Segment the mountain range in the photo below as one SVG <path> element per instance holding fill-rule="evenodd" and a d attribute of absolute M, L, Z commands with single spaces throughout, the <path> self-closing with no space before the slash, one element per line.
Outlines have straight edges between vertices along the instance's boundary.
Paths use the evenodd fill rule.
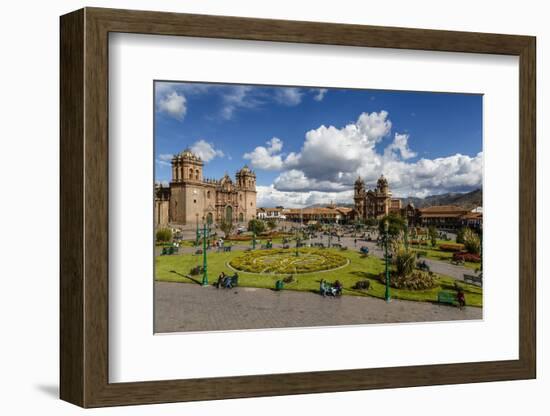
<path fill-rule="evenodd" d="M 465 208 L 466 209 L 471 209 L 482 206 L 482 189 L 477 189 L 473 191 L 465 193 L 455 193 L 457 192 L 432 195 L 423 198 L 413 197 L 409 197 L 401 198 L 403 208 L 404 207 L 411 202 L 416 208 L 421 208 L 440 205 L 453 205 Z M 309 208 L 326 206 L 326 204 L 314 204 L 307 207 Z M 353 207 L 353 204 L 338 204 L 338 206 L 347 207 Z"/>

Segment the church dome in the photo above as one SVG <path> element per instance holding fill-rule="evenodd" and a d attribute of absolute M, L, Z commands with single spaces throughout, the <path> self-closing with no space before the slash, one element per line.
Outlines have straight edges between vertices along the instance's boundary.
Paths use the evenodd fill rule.
<path fill-rule="evenodd" d="M 385 178 L 383 174 L 382 174 L 378 180 L 377 182 L 378 188 L 381 188 L 388 187 L 388 182 L 386 178 Z"/>
<path fill-rule="evenodd" d="M 178 155 L 184 159 L 197 160 L 201 160 L 200 157 L 199 157 L 192 152 L 189 148 L 187 148 L 182 152 Z"/>
<path fill-rule="evenodd" d="M 247 165 L 243 165 L 245 166 L 237 172 L 237 175 L 254 175 L 254 173 Z"/>

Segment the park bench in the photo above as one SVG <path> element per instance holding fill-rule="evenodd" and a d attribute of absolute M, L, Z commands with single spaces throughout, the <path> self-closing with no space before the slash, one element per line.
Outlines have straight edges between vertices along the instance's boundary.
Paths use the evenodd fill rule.
<path fill-rule="evenodd" d="M 451 260 L 451 264 L 456 265 L 464 265 L 464 260 Z"/>
<path fill-rule="evenodd" d="M 231 247 L 233 246 L 226 246 L 228 247 L 223 247 L 223 252 L 229 252 L 231 251 Z"/>
<path fill-rule="evenodd" d="M 332 247 L 337 248 L 342 248 L 342 245 L 339 243 L 334 243 L 333 242 Z"/>
<path fill-rule="evenodd" d="M 231 288 L 237 287 L 239 282 L 239 278 L 237 273 L 236 273 L 232 276 L 225 276 L 225 277 L 221 283 L 222 284 L 221 288 L 227 288 L 227 283 L 229 280 Z M 220 289 L 219 283 L 217 282 L 213 285 Z"/>
<path fill-rule="evenodd" d="M 366 246 L 362 246 L 359 251 L 362 253 L 360 254 L 368 255 L 369 253 L 369 248 Z"/>
<path fill-rule="evenodd" d="M 178 252 L 178 248 L 173 246 L 169 246 L 171 247 L 164 247 L 162 250 L 161 256 L 162 255 L 170 255 L 174 254 Z"/>
<path fill-rule="evenodd" d="M 283 247 L 283 249 L 289 249 L 290 248 L 289 244 L 284 244 Z"/>
<path fill-rule="evenodd" d="M 197 265 L 199 266 L 193 267 L 190 271 L 190 275 L 194 276 L 202 274 L 204 271 L 204 270 L 203 266 Z"/>
<path fill-rule="evenodd" d="M 456 306 L 458 306 L 458 302 L 455 293 L 446 291 L 439 291 L 437 297 L 437 302 L 439 303 L 443 303 L 450 304 Z"/>
<path fill-rule="evenodd" d="M 481 276 L 470 275 L 464 274 L 464 282 L 472 284 L 477 286 L 482 287 L 482 276 L 480 275 Z"/>
<path fill-rule="evenodd" d="M 424 261 L 420 261 L 418 262 L 417 262 L 416 266 L 419 270 L 424 271 L 430 272 L 430 268 L 428 264 Z"/>

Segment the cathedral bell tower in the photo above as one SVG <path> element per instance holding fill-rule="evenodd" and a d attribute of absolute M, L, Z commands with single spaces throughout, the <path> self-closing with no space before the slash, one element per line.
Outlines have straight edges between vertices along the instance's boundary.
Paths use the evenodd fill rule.
<path fill-rule="evenodd" d="M 192 181 L 201 182 L 203 179 L 203 160 L 198 156 L 193 154 L 189 149 L 185 149 L 184 151 L 172 158 L 172 182 L 185 182 Z"/>

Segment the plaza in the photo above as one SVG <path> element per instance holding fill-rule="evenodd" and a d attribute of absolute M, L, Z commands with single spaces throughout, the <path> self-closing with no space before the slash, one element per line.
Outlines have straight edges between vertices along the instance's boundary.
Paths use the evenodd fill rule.
<path fill-rule="evenodd" d="M 483 299 L 482 288 L 464 281 L 465 276 L 476 274 L 477 263 L 452 264 L 452 254 L 433 248 L 411 246 L 410 250 L 422 252 L 422 260 L 429 268 L 436 282 L 434 287 L 421 290 L 391 289 L 391 303 L 385 301 L 386 287 L 382 278 L 385 270 L 384 247 L 379 242 L 377 229 L 358 233 L 350 227 L 340 226 L 308 234 L 296 244 L 296 238 L 259 236 L 248 240 L 224 241 L 223 247 L 207 246 L 207 286 L 204 285 L 202 266 L 204 261 L 202 245 L 195 246 L 196 230 L 185 229 L 177 254 L 161 256 L 162 248 L 156 246 L 155 293 L 155 332 L 232 330 L 237 329 L 324 326 L 347 324 L 422 322 L 481 319 Z M 465 292 L 466 308 L 437 303 L 440 291 L 454 291 L 458 286 Z M 331 282 L 338 280 L 343 286 L 342 297 L 326 299 L 319 295 L 320 280 Z M 222 272 L 226 275 L 238 274 L 238 286 L 230 289 L 217 289 L 213 286 Z M 274 233 L 292 236 L 298 232 L 298 227 L 289 223 L 280 223 Z M 360 281 L 369 281 L 368 291 L 355 288 Z M 282 290 L 275 290 L 278 282 L 290 276 L 291 280 L 283 285 Z M 213 226 L 211 235 L 221 236 L 220 230 Z M 369 254 L 365 256 L 362 252 L 366 247 Z"/>

